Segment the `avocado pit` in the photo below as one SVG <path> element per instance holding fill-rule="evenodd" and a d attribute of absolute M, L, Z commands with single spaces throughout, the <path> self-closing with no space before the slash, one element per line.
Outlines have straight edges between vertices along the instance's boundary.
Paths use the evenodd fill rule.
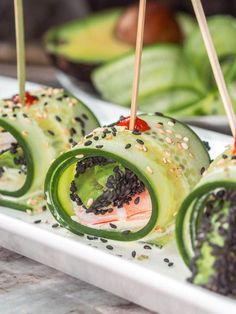
<path fill-rule="evenodd" d="M 167 42 L 172 43 L 182 43 L 183 35 L 180 27 L 172 11 L 166 6 L 156 1 L 148 1 L 146 8 L 145 24 L 144 35 L 143 41 L 144 45 Z M 115 36 L 120 40 L 128 44 L 135 46 L 137 29 L 139 7 L 138 3 L 137 3 L 130 6 L 125 9 L 123 13 L 118 20 L 115 29 Z"/>

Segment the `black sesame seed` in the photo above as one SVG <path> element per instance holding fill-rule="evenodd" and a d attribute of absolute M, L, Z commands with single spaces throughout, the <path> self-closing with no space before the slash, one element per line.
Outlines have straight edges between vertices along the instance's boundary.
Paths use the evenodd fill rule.
<path fill-rule="evenodd" d="M 125 149 L 128 149 L 132 146 L 129 142 L 127 145 L 126 143 Z"/>
<path fill-rule="evenodd" d="M 122 232 L 123 235 L 127 235 L 132 231 L 128 230 L 126 230 Z"/>
<path fill-rule="evenodd" d="M 93 134 L 90 134 L 85 137 L 87 139 L 93 137 Z"/>
<path fill-rule="evenodd" d="M 136 251 L 132 251 L 132 252 L 131 254 L 134 259 L 136 256 Z"/>
<path fill-rule="evenodd" d="M 138 198 L 135 198 L 134 203 L 136 205 L 138 205 L 140 201 L 140 197 L 136 197 Z"/>
<path fill-rule="evenodd" d="M 132 133 L 134 135 L 141 135 L 141 132 L 137 130 L 133 130 Z"/>
<path fill-rule="evenodd" d="M 61 122 L 63 120 L 57 115 L 56 114 L 55 119 L 59 122 Z"/>
<path fill-rule="evenodd" d="M 72 136 L 76 134 L 77 134 L 77 132 L 75 128 L 73 127 L 72 126 L 69 130 L 71 136 Z"/>
<path fill-rule="evenodd" d="M 92 143 L 92 141 L 88 140 L 90 141 L 86 141 L 84 144 L 84 146 L 90 146 Z"/>
<path fill-rule="evenodd" d="M 164 258 L 164 262 L 169 263 L 169 259 L 168 258 Z"/>
<path fill-rule="evenodd" d="M 49 130 L 48 129 L 48 133 L 53 136 L 55 136 L 55 133 L 53 131 Z"/>
<path fill-rule="evenodd" d="M 58 225 L 60 224 L 56 223 L 52 225 L 52 228 L 58 228 L 60 226 Z"/>
<path fill-rule="evenodd" d="M 211 146 L 210 148 L 209 142 L 205 141 L 202 141 L 207 150 L 210 151 L 211 150 Z"/>
<path fill-rule="evenodd" d="M 202 167 L 200 171 L 201 176 L 205 171 L 205 167 Z"/>
<path fill-rule="evenodd" d="M 144 141 L 140 139 L 136 139 L 137 143 L 141 144 L 139 145 L 144 145 Z"/>
<path fill-rule="evenodd" d="M 41 223 L 41 219 L 37 220 L 36 221 L 35 219 L 34 224 L 38 224 Z"/>
<path fill-rule="evenodd" d="M 100 241 L 104 243 L 107 243 L 109 241 L 107 239 L 101 238 L 100 237 Z"/>
<path fill-rule="evenodd" d="M 87 115 L 83 113 L 82 115 L 83 119 L 88 120 L 88 116 Z"/>
<path fill-rule="evenodd" d="M 223 159 L 227 159 L 229 157 L 225 154 L 223 154 L 222 157 Z"/>
<path fill-rule="evenodd" d="M 144 249 L 151 250 L 152 248 L 152 247 L 148 245 L 144 245 Z"/>
<path fill-rule="evenodd" d="M 98 135 L 97 137 L 96 135 L 93 139 L 96 141 L 100 140 L 99 139 Z"/>
<path fill-rule="evenodd" d="M 100 149 L 103 148 L 103 145 L 96 145 L 96 148 Z"/>
<path fill-rule="evenodd" d="M 109 250 L 113 250 L 113 246 L 109 245 L 108 245 L 105 247 Z"/>
<path fill-rule="evenodd" d="M 114 229 L 117 229 L 117 226 L 115 224 L 111 223 L 109 223 L 110 227 Z"/>
<path fill-rule="evenodd" d="M 172 262 L 168 263 L 168 267 L 172 267 L 174 264 L 175 263 Z"/>
<path fill-rule="evenodd" d="M 43 211 L 46 211 L 47 210 L 47 206 L 45 205 L 43 205 L 42 208 Z"/>

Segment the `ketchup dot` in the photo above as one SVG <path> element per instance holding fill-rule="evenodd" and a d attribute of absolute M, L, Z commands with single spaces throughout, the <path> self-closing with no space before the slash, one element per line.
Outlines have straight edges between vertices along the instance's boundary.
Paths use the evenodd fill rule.
<path fill-rule="evenodd" d="M 143 120 L 137 117 L 136 116 L 135 122 L 134 129 L 141 132 L 144 132 L 150 129 L 149 125 Z M 117 125 L 120 126 L 124 126 L 128 129 L 129 129 L 130 121 L 130 117 L 125 117 L 125 118 L 118 122 Z"/>
<path fill-rule="evenodd" d="M 234 147 L 233 154 L 236 154 L 236 136 L 234 139 Z"/>
<path fill-rule="evenodd" d="M 25 92 L 25 106 L 30 106 L 34 104 L 38 101 L 38 97 L 32 95 L 28 92 Z M 13 95 L 12 99 L 14 103 L 15 104 L 20 103 L 20 99 L 18 94 L 14 96 Z"/>

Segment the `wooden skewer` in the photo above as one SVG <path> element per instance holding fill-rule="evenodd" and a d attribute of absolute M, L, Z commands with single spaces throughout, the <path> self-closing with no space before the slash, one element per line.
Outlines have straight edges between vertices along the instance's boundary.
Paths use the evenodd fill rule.
<path fill-rule="evenodd" d="M 25 53 L 24 32 L 24 26 L 23 13 L 23 9 L 22 0 L 14 0 L 15 22 L 16 37 L 17 59 L 17 74 L 19 86 L 19 95 L 20 103 L 24 105 L 25 99 Z"/>
<path fill-rule="evenodd" d="M 214 75 L 219 91 L 228 119 L 231 130 L 234 137 L 236 136 L 236 124 L 235 115 L 232 103 L 228 92 L 223 74 L 221 68 L 215 48 L 212 39 L 208 26 L 205 14 L 202 5 L 201 0 L 191 0 L 201 32 L 211 65 Z"/>
<path fill-rule="evenodd" d="M 140 0 L 139 7 L 138 26 L 137 30 L 136 43 L 135 62 L 134 71 L 134 75 L 133 86 L 132 95 L 131 106 L 130 123 L 129 128 L 130 130 L 134 130 L 135 123 L 137 110 L 137 103 L 139 87 L 140 75 L 141 59 L 142 55 L 143 39 L 144 30 L 145 18 L 146 4 L 146 0 Z"/>

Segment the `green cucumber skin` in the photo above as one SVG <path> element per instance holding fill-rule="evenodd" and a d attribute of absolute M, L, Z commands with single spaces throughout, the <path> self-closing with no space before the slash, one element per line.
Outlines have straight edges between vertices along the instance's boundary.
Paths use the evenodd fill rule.
<path fill-rule="evenodd" d="M 176 190 L 176 186 L 173 187 L 168 179 L 161 182 L 162 185 L 169 186 L 170 190 L 164 188 L 160 191 L 158 178 L 165 168 L 160 165 L 152 163 L 152 155 L 150 147 L 156 143 L 152 138 L 151 145 L 147 140 L 148 136 L 144 133 L 138 136 L 134 136 L 126 130 L 127 134 L 117 135 L 114 140 L 117 143 L 115 147 L 112 141 L 100 140 L 96 141 L 96 145 L 101 144 L 105 145 L 103 149 L 97 149 L 93 146 L 85 147 L 76 147 L 61 156 L 53 163 L 48 172 L 45 182 L 45 193 L 48 205 L 53 215 L 59 223 L 74 233 L 80 234 L 83 233 L 91 234 L 95 236 L 108 238 L 121 241 L 134 241 L 149 235 L 155 226 L 160 223 L 167 224 L 173 220 L 172 215 L 172 211 L 178 210 L 175 208 L 171 208 L 168 213 L 163 210 L 165 202 L 162 194 L 168 193 L 167 190 L 170 191 Z M 100 155 L 111 158 L 119 162 L 135 172 L 143 181 L 148 189 L 152 200 L 153 207 L 152 216 L 148 224 L 142 229 L 137 232 L 124 235 L 114 231 L 98 230 L 84 226 L 72 220 L 66 210 L 61 203 L 63 201 L 67 207 L 67 211 L 71 207 L 59 192 L 58 187 L 62 174 L 72 164 L 76 162 L 75 156 L 83 154 L 84 157 Z M 183 182 L 179 183 L 181 187 L 179 193 L 184 189 L 184 194 L 187 195 L 192 187 L 196 184 L 200 177 L 200 169 L 203 165 L 207 168 L 210 162 L 208 153 L 200 140 L 190 128 L 176 121 L 178 131 L 188 135 L 193 142 L 192 146 L 194 147 L 195 153 L 200 152 L 201 161 L 197 160 L 193 162 L 192 167 L 198 168 L 197 175 L 188 182 L 188 178 L 183 177 Z M 139 151 L 131 152 L 124 149 L 125 143 L 131 142 L 134 145 L 137 138 L 143 139 L 149 149 L 147 154 Z M 165 124 L 170 118 L 153 115 L 143 115 L 141 116 L 151 127 L 151 131 L 154 130 L 153 123 L 164 121 Z M 145 167 L 149 164 L 156 174 L 152 174 L 148 173 Z M 159 152 L 161 149 L 161 144 L 157 141 L 156 146 L 160 145 Z M 70 181 L 65 189 L 67 192 Z M 158 155 L 156 149 L 154 155 Z M 122 145 L 117 146 L 120 141 Z"/>
<path fill-rule="evenodd" d="M 76 136 L 78 140 L 82 137 L 81 131 L 81 127 L 79 123 L 74 124 L 71 120 L 73 116 L 80 116 L 85 113 L 89 119 L 84 121 L 85 125 L 85 132 L 89 132 L 95 127 L 99 126 L 98 120 L 84 104 L 72 97 L 63 98 L 65 92 L 61 90 L 54 94 L 52 89 L 51 95 L 48 89 L 32 92 L 33 95 L 39 97 L 38 103 L 31 106 L 15 110 L 16 117 L 12 117 L 12 113 L 8 113 L 7 117 L 2 117 L 2 113 L 7 111 L 4 109 L 5 101 L 0 101 L 0 126 L 10 132 L 17 140 L 24 151 L 27 163 L 28 171 L 24 185 L 17 191 L 0 191 L 0 205 L 7 206 L 14 203 L 20 202 L 20 204 L 16 205 L 17 209 L 25 210 L 32 208 L 26 204 L 27 197 L 36 191 L 43 190 L 43 185 L 47 170 L 54 159 L 63 151 L 65 151 L 64 145 L 66 145 L 70 136 L 69 134 L 62 136 L 64 129 L 74 127 L 77 132 Z M 62 117 L 60 124 L 55 118 L 56 115 Z M 56 136 L 51 136 L 47 130 L 53 130 Z M 68 101 L 73 100 L 73 106 L 68 106 Z M 42 115 L 46 115 L 45 119 L 41 120 Z M 21 134 L 26 131 L 28 136 Z M 62 100 L 57 100 L 56 98 L 62 98 Z M 41 97 L 48 92 L 48 95 Z M 46 110 L 45 103 L 48 103 Z M 24 115 L 27 114 L 27 119 Z"/>
<path fill-rule="evenodd" d="M 139 100 L 145 102 L 145 97 L 148 97 L 155 92 L 162 92 L 172 88 L 187 89 L 194 90 L 198 93 L 202 93 L 205 91 L 204 87 L 197 77 L 194 69 L 185 63 L 182 48 L 176 45 L 170 44 L 161 44 L 157 45 L 146 46 L 143 51 L 142 62 L 140 86 Z M 106 64 L 93 71 L 92 80 L 97 90 L 101 93 L 102 97 L 110 101 L 126 106 L 130 105 L 131 93 L 131 85 L 134 59 L 133 53 L 114 61 Z M 178 73 L 178 83 L 176 83 L 176 73 Z M 164 66 L 168 66 L 169 72 Z M 153 63 L 149 63 L 151 59 Z M 119 92 L 122 88 L 122 93 Z"/>
<path fill-rule="evenodd" d="M 208 194 L 219 188 L 236 189 L 235 174 L 236 176 L 235 166 L 231 167 L 230 176 L 227 176 L 223 169 L 219 173 L 217 163 L 219 161 L 220 155 L 211 165 L 206 174 L 201 180 L 194 190 L 187 197 L 183 202 L 178 213 L 176 220 L 176 239 L 178 248 L 181 255 L 186 265 L 189 266 L 191 260 L 193 256 L 195 239 L 196 235 L 197 228 L 198 218 L 201 213 L 202 207 L 205 201 Z"/>

